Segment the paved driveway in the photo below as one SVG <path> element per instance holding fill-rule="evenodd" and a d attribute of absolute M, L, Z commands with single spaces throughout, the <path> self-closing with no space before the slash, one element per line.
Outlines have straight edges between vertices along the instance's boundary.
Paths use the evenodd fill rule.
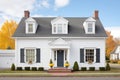
<path fill-rule="evenodd" d="M 120 77 L 0 77 L 0 80 L 120 80 Z"/>

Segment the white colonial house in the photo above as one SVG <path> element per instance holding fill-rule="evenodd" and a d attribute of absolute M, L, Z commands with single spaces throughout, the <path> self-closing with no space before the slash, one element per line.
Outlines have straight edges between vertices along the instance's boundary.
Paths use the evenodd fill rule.
<path fill-rule="evenodd" d="M 77 61 L 79 66 L 79 68 L 83 67 L 87 67 L 85 68 L 89 69 L 89 67 L 95 67 L 96 70 L 100 68 L 98 67 L 105 67 L 105 41 L 107 36 L 103 26 L 100 20 L 98 15 L 98 11 L 95 11 L 93 17 L 29 17 L 29 11 L 25 11 L 24 13 L 25 15 L 21 20 L 16 31 L 13 36 L 14 39 L 15 37 L 15 45 L 16 43 L 15 52 L 15 63 L 16 67 L 41 67 L 45 67 L 43 68 L 47 70 L 50 68 L 49 65 L 50 60 L 51 58 L 54 64 L 54 67 L 65 67 L 64 64 L 67 60 L 70 64 L 69 68 L 72 69 L 74 62 Z"/>
<path fill-rule="evenodd" d="M 120 45 L 118 45 L 115 49 L 110 55 L 110 60 L 120 60 Z"/>

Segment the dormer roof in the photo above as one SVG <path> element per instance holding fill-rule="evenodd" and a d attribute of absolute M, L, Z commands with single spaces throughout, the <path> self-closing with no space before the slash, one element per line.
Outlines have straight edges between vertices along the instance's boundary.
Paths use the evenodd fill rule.
<path fill-rule="evenodd" d="M 30 17 L 26 19 L 25 22 L 37 22 L 31 17 Z"/>
<path fill-rule="evenodd" d="M 67 23 L 68 21 L 68 20 L 60 16 L 58 17 L 54 18 L 56 19 L 51 20 L 51 23 L 54 23 L 58 21 L 63 21 Z"/>
<path fill-rule="evenodd" d="M 91 22 L 91 21 L 95 22 L 96 20 L 94 18 L 90 17 L 84 21 L 87 22 Z"/>

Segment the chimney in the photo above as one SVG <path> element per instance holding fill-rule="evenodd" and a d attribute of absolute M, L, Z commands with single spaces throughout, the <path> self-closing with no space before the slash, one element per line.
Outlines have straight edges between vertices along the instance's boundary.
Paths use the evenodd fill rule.
<path fill-rule="evenodd" d="M 24 16 L 25 18 L 29 18 L 30 14 L 31 13 L 27 10 L 25 11 L 24 12 Z"/>
<path fill-rule="evenodd" d="M 99 12 L 100 11 L 96 10 L 94 12 L 94 18 L 97 19 L 99 18 Z"/>

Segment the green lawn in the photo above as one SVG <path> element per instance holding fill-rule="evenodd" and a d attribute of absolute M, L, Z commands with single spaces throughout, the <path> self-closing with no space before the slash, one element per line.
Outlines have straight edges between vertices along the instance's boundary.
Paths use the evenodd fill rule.
<path fill-rule="evenodd" d="M 13 77 L 18 77 L 16 76 L 23 77 L 21 76 L 26 77 L 34 77 L 38 76 L 36 77 L 46 76 L 51 77 L 52 76 L 56 76 L 49 73 L 46 72 L 48 71 L 12 71 L 8 69 L 6 70 L 0 70 L 0 77 L 3 76 L 3 77 L 6 76 L 10 77 L 8 76 Z M 73 72 L 69 74 L 65 75 L 66 76 L 75 76 L 73 77 L 78 76 L 85 76 L 89 77 L 90 76 L 94 77 L 101 76 L 120 76 L 120 69 L 114 68 L 113 68 L 109 71 L 79 71 Z M 57 76 L 59 76 L 58 74 Z"/>
<path fill-rule="evenodd" d="M 48 73 L 45 71 L 23 71 L 25 70 L 21 71 L 14 70 L 16 71 L 12 71 L 9 69 L 3 69 L 5 70 L 0 70 L 0 73 Z"/>

